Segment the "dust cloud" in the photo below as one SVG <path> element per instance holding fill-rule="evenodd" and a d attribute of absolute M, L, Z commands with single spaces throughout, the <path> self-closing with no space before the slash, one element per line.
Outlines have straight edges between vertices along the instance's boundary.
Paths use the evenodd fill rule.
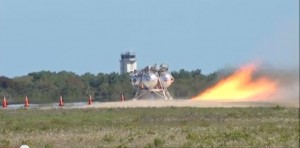
<path fill-rule="evenodd" d="M 271 96 L 270 95 L 270 100 L 275 101 L 292 103 L 296 103 L 299 104 L 299 69 L 297 68 L 263 68 L 260 72 L 265 75 L 266 75 L 277 82 L 278 88 L 277 92 Z"/>

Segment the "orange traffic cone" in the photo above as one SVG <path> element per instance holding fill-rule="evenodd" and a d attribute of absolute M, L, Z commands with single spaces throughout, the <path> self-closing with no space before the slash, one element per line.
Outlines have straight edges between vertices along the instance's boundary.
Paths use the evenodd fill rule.
<path fill-rule="evenodd" d="M 64 104 L 62 96 L 60 96 L 59 102 L 59 106 L 64 106 Z"/>
<path fill-rule="evenodd" d="M 92 102 L 92 98 L 90 94 L 88 101 L 88 105 L 91 105 L 93 101 Z"/>
<path fill-rule="evenodd" d="M 4 98 L 2 102 L 2 107 L 5 108 L 6 108 L 8 103 L 5 97 Z"/>
<path fill-rule="evenodd" d="M 125 101 L 125 98 L 123 94 L 121 94 L 120 102 L 121 100 L 122 102 Z"/>
<path fill-rule="evenodd" d="M 29 101 L 27 97 L 27 95 L 25 99 L 24 107 L 29 107 Z"/>

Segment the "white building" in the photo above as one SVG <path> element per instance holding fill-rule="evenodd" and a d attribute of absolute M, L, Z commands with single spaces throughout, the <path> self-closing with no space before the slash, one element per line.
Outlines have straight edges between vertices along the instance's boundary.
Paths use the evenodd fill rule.
<path fill-rule="evenodd" d="M 123 73 L 127 73 L 131 72 L 135 70 L 137 70 L 137 64 L 136 57 L 135 53 L 131 52 L 127 51 L 129 52 L 123 53 L 121 54 L 120 65 L 120 71 L 121 75 Z"/>

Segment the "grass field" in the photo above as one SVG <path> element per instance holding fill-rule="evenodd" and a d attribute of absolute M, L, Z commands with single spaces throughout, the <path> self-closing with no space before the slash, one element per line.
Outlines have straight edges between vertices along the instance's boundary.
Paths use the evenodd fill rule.
<path fill-rule="evenodd" d="M 113 108 L 65 109 L 42 110 L 34 109 L 0 110 L 0 147 L 18 147 L 22 144 L 26 144 L 33 148 L 75 147 L 81 148 L 82 147 L 299 147 L 299 108 L 287 108 L 276 106 L 274 107 L 222 108 L 203 108 L 181 107 L 147 108 Z"/>

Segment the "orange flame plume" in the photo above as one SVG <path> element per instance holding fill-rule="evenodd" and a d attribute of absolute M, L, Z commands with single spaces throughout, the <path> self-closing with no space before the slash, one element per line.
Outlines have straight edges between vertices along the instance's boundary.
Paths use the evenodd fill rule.
<path fill-rule="evenodd" d="M 271 80 L 266 77 L 261 77 L 257 79 L 253 80 L 252 78 L 252 74 L 256 68 L 255 64 L 251 64 L 243 67 L 228 77 L 223 80 L 219 82 L 214 86 L 206 90 L 202 93 L 191 99 L 196 100 L 200 100 L 223 101 L 247 101 L 260 99 L 268 96 L 274 93 L 277 89 L 277 84 L 276 82 Z"/>

